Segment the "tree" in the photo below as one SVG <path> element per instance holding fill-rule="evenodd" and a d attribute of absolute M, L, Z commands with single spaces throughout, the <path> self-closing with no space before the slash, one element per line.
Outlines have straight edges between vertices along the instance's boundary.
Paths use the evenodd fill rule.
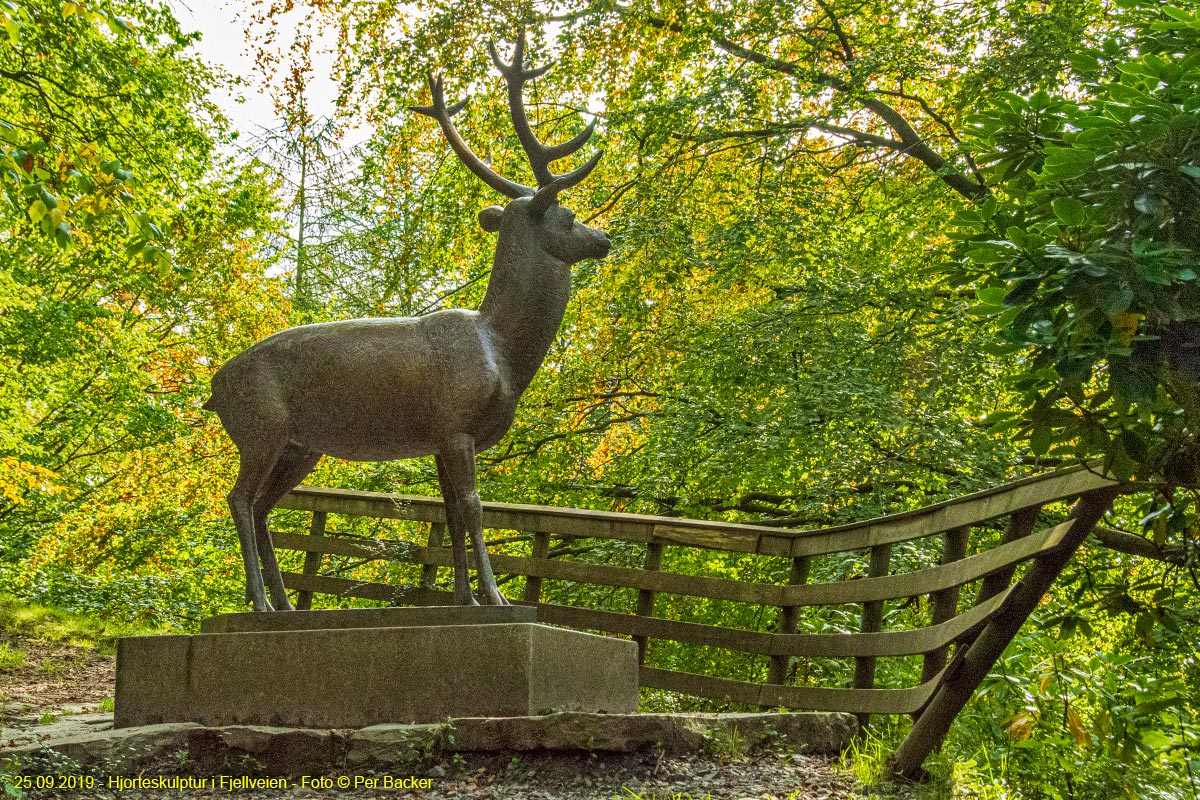
<path fill-rule="evenodd" d="M 204 99 L 204 85 L 214 78 L 207 68 L 180 56 L 193 37 L 183 34 L 168 13 L 133 2 L 23 2 L 4 2 L 0 14 L 6 35 L 0 46 L 0 79 L 5 99 L 0 124 L 2 196 L 12 210 L 28 216 L 41 232 L 63 249 L 86 238 L 93 228 L 115 223 L 125 226 L 130 253 L 150 262 L 167 263 L 162 231 L 150 213 L 138 186 L 142 180 L 172 181 L 175 167 L 170 156 L 153 145 L 170 136 L 184 148 L 200 146 L 205 137 L 192 114 L 216 114 L 215 108 Z"/>
<path fill-rule="evenodd" d="M 1127 3 L 1131 34 L 1116 35 L 1073 56 L 1083 83 L 1066 91 L 1006 96 L 974 118 L 970 137 L 997 188 L 994 199 L 959 214 L 959 234 L 965 253 L 962 276 L 979 284 L 980 313 L 994 315 L 1005 343 L 1000 352 L 1028 358 L 1020 380 L 1018 409 L 993 420 L 1005 427 L 1023 427 L 1036 454 L 1100 456 L 1118 477 L 1162 482 L 1169 498 L 1177 487 L 1200 486 L 1200 296 L 1196 268 L 1200 245 L 1200 64 L 1200 19 L 1180 9 Z M 1183 495 L 1170 519 L 1177 533 L 1185 527 Z"/>
<path fill-rule="evenodd" d="M 168 553 L 135 535 L 130 519 L 158 517 L 187 501 L 160 490 L 220 478 L 202 465 L 205 423 L 196 411 L 209 373 L 220 361 L 275 325 L 282 302 L 255 253 L 275 224 L 268 180 L 257 168 L 238 168 L 215 149 L 226 132 L 203 97 L 214 76 L 184 53 L 191 40 L 167 12 L 135 2 L 84 5 L 43 0 L 5 8 L 17 32 L 0 45 L 0 116 L 9 139 L 25 142 L 6 152 L 5 196 L 10 202 L 0 206 L 0 490 L 1 570 L 26 591 L 45 591 L 84 579 L 72 557 L 90 551 L 99 565 L 117 559 L 132 572 Z M 98 30 L 96 20 L 119 20 L 111 29 Z M 153 223 L 152 241 L 138 232 Z M 180 532 L 161 524 L 160 537 Z M 121 561 L 131 547 L 139 556 Z"/>

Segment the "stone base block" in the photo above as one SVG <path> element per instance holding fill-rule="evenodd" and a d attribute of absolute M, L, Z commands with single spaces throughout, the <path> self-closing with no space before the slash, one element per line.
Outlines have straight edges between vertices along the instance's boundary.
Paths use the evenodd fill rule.
<path fill-rule="evenodd" d="M 394 607 L 351 609 L 332 609 L 270 613 L 248 612 L 218 615 L 201 621 L 201 633 L 239 633 L 246 632 L 367 628 L 533 623 L 537 621 L 536 608 L 524 606 L 430 606 L 426 607 Z"/>
<path fill-rule="evenodd" d="M 372 627 L 354 627 L 342 613 L 339 627 L 123 638 L 118 641 L 115 728 L 171 722 L 193 722 L 208 726 L 259 725 L 318 728 L 359 728 L 377 724 L 442 722 L 450 717 L 501 717 L 539 715 L 555 711 L 627 713 L 637 710 L 637 648 L 633 642 L 520 622 Z M 265 618 L 291 618 L 291 613 L 253 615 Z"/>

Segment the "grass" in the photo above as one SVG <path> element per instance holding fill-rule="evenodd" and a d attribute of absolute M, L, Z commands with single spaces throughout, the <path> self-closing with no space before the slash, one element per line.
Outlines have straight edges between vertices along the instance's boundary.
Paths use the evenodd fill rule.
<path fill-rule="evenodd" d="M 119 636 L 142 635 L 156 631 L 147 628 L 115 624 L 98 618 L 27 603 L 10 595 L 0 593 L 0 633 L 17 634 L 94 650 L 106 655 L 115 655 L 116 641 Z M 24 663 L 25 654 L 6 645 L 0 646 L 0 669 L 18 666 Z M 16 663 L 7 663 L 19 656 L 10 654 L 19 654 L 20 661 Z"/>
<path fill-rule="evenodd" d="M 0 644 L 0 670 L 16 669 L 24 666 L 26 660 L 26 656 L 25 652 L 19 649 L 11 647 L 7 642 Z"/>

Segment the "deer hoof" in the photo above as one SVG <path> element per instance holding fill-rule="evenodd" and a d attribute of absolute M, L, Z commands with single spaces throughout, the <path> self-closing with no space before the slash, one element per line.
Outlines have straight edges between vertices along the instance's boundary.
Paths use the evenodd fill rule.
<path fill-rule="evenodd" d="M 506 606 L 511 604 L 509 602 L 498 590 L 494 590 L 484 595 L 489 605 L 498 606 Z"/>

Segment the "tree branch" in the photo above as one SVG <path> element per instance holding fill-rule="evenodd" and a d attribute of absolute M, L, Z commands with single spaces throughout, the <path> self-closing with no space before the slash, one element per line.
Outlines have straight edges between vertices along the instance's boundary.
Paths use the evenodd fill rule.
<path fill-rule="evenodd" d="M 761 53 L 714 32 L 708 37 L 716 47 L 735 57 L 789 77 L 805 80 L 855 98 L 863 108 L 876 115 L 895 132 L 896 140 L 848 128 L 843 129 L 847 137 L 917 159 L 946 184 L 965 198 L 974 202 L 983 199 L 990 193 L 986 185 L 960 172 L 944 157 L 931 147 L 904 116 L 894 107 L 842 78 L 824 72 L 806 69 L 797 64 Z M 650 25 L 682 34 L 683 26 L 657 18 L 645 18 Z M 631 9 L 618 3 L 608 6 L 618 14 L 629 14 Z M 840 31 L 829 9 L 821 6 L 835 24 L 835 36 Z M 849 41 L 843 40 L 843 48 L 849 47 Z"/>

